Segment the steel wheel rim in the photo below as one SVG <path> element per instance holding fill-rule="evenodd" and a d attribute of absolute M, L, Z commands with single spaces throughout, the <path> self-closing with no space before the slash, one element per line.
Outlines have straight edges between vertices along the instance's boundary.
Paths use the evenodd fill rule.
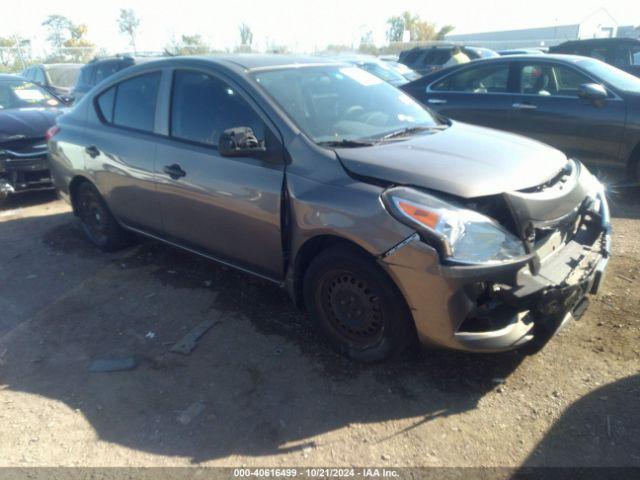
<path fill-rule="evenodd" d="M 106 213 L 95 195 L 89 193 L 83 196 L 81 203 L 80 214 L 84 228 L 92 238 L 99 241 L 106 237 L 107 233 L 106 219 L 107 219 Z"/>
<path fill-rule="evenodd" d="M 341 336 L 347 338 L 350 342 L 363 346 L 375 344 L 379 341 L 383 334 L 384 325 L 380 297 L 367 282 L 354 273 L 346 271 L 333 271 L 326 276 L 322 288 L 322 307 L 332 329 Z"/>

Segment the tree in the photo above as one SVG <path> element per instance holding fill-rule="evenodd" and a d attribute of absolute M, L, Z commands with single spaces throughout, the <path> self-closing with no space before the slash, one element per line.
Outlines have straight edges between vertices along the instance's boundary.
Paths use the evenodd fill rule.
<path fill-rule="evenodd" d="M 436 39 L 439 40 L 444 40 L 447 34 L 448 34 L 455 29 L 455 27 L 451 25 L 446 25 L 442 27 L 441 27 L 437 34 L 436 35 Z"/>
<path fill-rule="evenodd" d="M 136 52 L 136 40 L 137 30 L 140 24 L 140 20 L 135 13 L 133 9 L 120 9 L 120 12 L 118 20 L 118 25 L 120 33 L 127 35 L 129 38 L 129 42 L 132 48 L 134 53 Z"/>
<path fill-rule="evenodd" d="M 57 14 L 50 15 L 42 22 L 42 26 L 44 26 L 48 32 L 47 37 L 47 41 L 51 43 L 54 48 L 60 49 L 69 36 L 69 30 L 72 23 L 67 17 Z"/>
<path fill-rule="evenodd" d="M 443 40 L 446 35 L 455 28 L 450 25 L 445 26 L 436 31 L 436 24 L 421 20 L 419 16 L 408 11 L 404 11 L 401 15 L 391 17 L 386 21 L 389 26 L 387 33 L 387 38 L 389 42 L 401 42 L 405 31 L 409 32 L 409 40 L 413 42 L 418 41 L 424 41 Z"/>
<path fill-rule="evenodd" d="M 87 31 L 87 26 L 83 24 L 76 25 L 70 22 L 69 28 L 70 38 L 64 42 L 64 46 L 63 53 L 71 58 L 72 61 L 77 62 L 87 62 L 92 57 L 95 46 L 91 42 L 84 38 Z"/>
<path fill-rule="evenodd" d="M 170 44 L 165 47 L 165 52 L 170 55 L 176 56 L 205 54 L 210 52 L 210 48 L 203 40 L 201 34 L 196 34 L 192 35 L 182 35 L 180 41 L 173 40 Z"/>
<path fill-rule="evenodd" d="M 405 28 L 405 23 L 404 19 L 400 16 L 393 16 L 386 21 L 389 26 L 386 33 L 387 40 L 391 43 L 396 42 L 400 42 L 403 40 L 403 36 Z"/>
<path fill-rule="evenodd" d="M 253 40 L 253 34 L 250 28 L 247 24 L 243 23 L 239 26 L 239 31 L 241 42 L 241 46 L 246 47 L 251 47 Z"/>

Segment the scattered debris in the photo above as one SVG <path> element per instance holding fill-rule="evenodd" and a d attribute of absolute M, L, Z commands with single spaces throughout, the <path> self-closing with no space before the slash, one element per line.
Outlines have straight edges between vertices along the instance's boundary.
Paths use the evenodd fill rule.
<path fill-rule="evenodd" d="M 145 296 L 145 299 L 150 299 L 156 296 L 156 294 L 157 293 L 153 292 L 148 294 Z"/>
<path fill-rule="evenodd" d="M 135 369 L 139 363 L 137 359 L 133 357 L 123 357 L 121 358 L 106 358 L 94 360 L 89 367 L 89 372 L 107 372 L 126 371 Z"/>
<path fill-rule="evenodd" d="M 184 425 L 188 425 L 193 419 L 199 415 L 205 410 L 205 404 L 201 401 L 196 401 L 184 410 L 179 412 L 176 418 L 178 422 Z"/>
<path fill-rule="evenodd" d="M 167 270 L 167 273 L 173 275 L 177 273 L 175 270 Z"/>
<path fill-rule="evenodd" d="M 34 279 L 38 277 L 38 276 L 34 274 L 30 274 L 28 275 L 27 275 L 26 279 Z"/>
<path fill-rule="evenodd" d="M 633 279 L 622 274 L 618 274 L 617 276 L 622 279 L 625 280 L 630 283 L 634 283 L 635 281 Z"/>
<path fill-rule="evenodd" d="M 204 335 L 208 330 L 214 326 L 217 322 L 210 320 L 205 320 L 197 325 L 170 349 L 171 352 L 185 355 L 189 355 L 196 347 L 198 339 Z"/>
<path fill-rule="evenodd" d="M 495 377 L 497 378 L 493 378 L 492 382 L 495 384 L 504 384 L 506 382 L 505 378 L 501 378 Z"/>
<path fill-rule="evenodd" d="M 204 284 L 207 288 L 211 287 L 212 283 L 212 281 L 210 280 L 206 280 L 205 282 L 204 280 Z"/>
<path fill-rule="evenodd" d="M 156 332 L 150 331 L 145 335 L 145 338 L 150 339 L 151 339 L 155 338 L 156 334 L 154 333 Z"/>
<path fill-rule="evenodd" d="M 387 454 L 382 454 L 381 457 L 381 459 L 386 461 L 390 460 L 391 457 Z"/>

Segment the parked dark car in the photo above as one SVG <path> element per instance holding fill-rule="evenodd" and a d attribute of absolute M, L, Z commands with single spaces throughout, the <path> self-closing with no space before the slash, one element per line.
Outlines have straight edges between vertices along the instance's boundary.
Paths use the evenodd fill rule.
<path fill-rule="evenodd" d="M 77 101 L 83 96 L 92 88 L 103 80 L 125 68 L 148 61 L 157 59 L 158 55 L 143 56 L 121 55 L 117 55 L 112 57 L 101 57 L 93 59 L 81 68 L 79 77 L 73 89 L 72 94 L 73 98 Z"/>
<path fill-rule="evenodd" d="M 570 41 L 561 44 L 550 48 L 550 53 L 579 55 L 594 58 L 610 64 L 637 76 L 640 76 L 640 39 L 626 38 L 603 38 L 601 39 L 590 39 Z"/>
<path fill-rule="evenodd" d="M 540 54 L 546 52 L 541 48 L 524 48 L 520 49 L 512 49 L 500 50 L 496 53 L 501 56 L 517 55 L 532 54 Z"/>
<path fill-rule="evenodd" d="M 0 204 L 4 202 L 8 195 L 15 192 L 36 189 L 53 188 L 48 166 L 46 136 L 47 131 L 54 125 L 55 119 L 61 112 L 62 102 L 41 87 L 16 76 L 0 74 Z"/>
<path fill-rule="evenodd" d="M 502 351 L 525 347 L 530 353 L 542 347 L 564 323 L 583 310 L 585 293 L 596 292 L 609 255 L 609 216 L 602 186 L 582 165 L 550 147 L 522 137 L 440 118 L 394 87 L 356 66 L 310 57 L 249 55 L 245 56 L 178 57 L 125 69 L 100 85 L 57 121 L 59 130 L 49 141 L 52 170 L 59 193 L 70 202 L 88 238 L 104 251 L 123 247 L 132 232 L 154 238 L 253 274 L 285 287 L 335 349 L 357 360 L 375 361 L 398 353 L 416 340 L 466 351 Z"/>
<path fill-rule="evenodd" d="M 575 56 L 543 54 L 514 56 L 478 61 L 439 72 L 402 87 L 408 93 L 444 116 L 462 121 L 526 135 L 551 145 L 595 168 L 614 168 L 636 180 L 640 179 L 640 79 L 598 60 Z"/>
<path fill-rule="evenodd" d="M 66 101 L 70 101 L 70 94 L 77 81 L 82 64 L 65 63 L 67 64 L 48 64 L 34 65 L 24 70 L 21 75 L 26 79 L 41 86 L 60 98 Z"/>
<path fill-rule="evenodd" d="M 405 76 L 395 69 L 387 62 L 372 56 L 366 55 L 342 55 L 335 57 L 337 61 L 347 62 L 357 66 L 362 69 L 367 71 L 390 84 L 397 87 L 408 83 L 409 81 Z"/>
<path fill-rule="evenodd" d="M 417 47 L 401 52 L 398 61 L 403 64 L 422 75 L 428 74 L 443 68 L 443 67 L 451 58 L 456 45 L 442 44 L 438 44 L 430 46 Z M 477 47 L 465 46 L 458 46 L 461 50 L 470 60 L 474 60 L 482 58 L 489 58 L 498 57 L 497 53 L 489 49 Z"/>

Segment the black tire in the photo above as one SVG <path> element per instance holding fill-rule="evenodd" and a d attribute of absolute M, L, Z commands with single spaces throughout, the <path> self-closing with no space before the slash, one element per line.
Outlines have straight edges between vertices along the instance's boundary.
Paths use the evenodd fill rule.
<path fill-rule="evenodd" d="M 370 363 L 396 357 L 417 339 L 410 311 L 402 295 L 395 284 L 374 261 L 356 248 L 347 246 L 336 246 L 323 251 L 312 261 L 305 273 L 303 287 L 305 305 L 316 328 L 323 334 L 334 349 L 356 361 Z"/>
<path fill-rule="evenodd" d="M 120 226 L 109 210 L 105 202 L 95 187 L 90 182 L 84 182 L 78 188 L 76 194 L 76 206 L 78 215 L 83 229 L 86 235 L 91 242 L 103 251 L 110 252 L 118 250 L 127 246 L 131 243 L 131 236 L 125 231 Z"/>

